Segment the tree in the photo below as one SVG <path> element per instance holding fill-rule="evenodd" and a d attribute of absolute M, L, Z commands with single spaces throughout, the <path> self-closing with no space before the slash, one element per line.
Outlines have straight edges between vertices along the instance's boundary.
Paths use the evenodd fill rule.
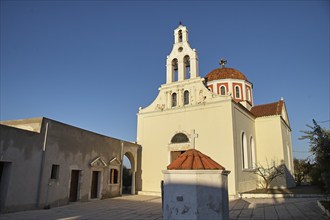
<path fill-rule="evenodd" d="M 307 162 L 307 160 L 300 159 L 294 158 L 294 175 L 295 181 L 298 186 L 302 184 L 300 183 L 305 180 L 306 180 L 306 176 L 310 173 L 311 166 L 309 162 Z"/>
<path fill-rule="evenodd" d="M 303 140 L 308 138 L 310 146 L 310 150 L 313 154 L 315 162 L 315 166 L 311 176 L 315 183 L 319 184 L 322 187 L 327 191 L 330 191 L 330 178 L 328 178 L 330 175 L 330 165 L 329 167 L 330 161 L 330 131 L 318 125 L 314 119 L 313 121 L 313 125 L 306 125 L 311 129 L 306 131 L 302 131 L 305 135 L 298 139 Z"/>
<path fill-rule="evenodd" d="M 270 185 L 271 182 L 278 177 L 283 176 L 285 172 L 285 168 L 284 165 L 276 166 L 276 165 L 273 161 L 273 165 L 271 167 L 267 162 L 267 167 L 265 167 L 259 164 L 255 170 L 254 169 L 254 174 L 255 174 L 261 177 L 263 181 L 262 186 L 265 188 L 263 189 L 268 189 Z"/>
<path fill-rule="evenodd" d="M 132 173 L 131 169 L 130 169 L 125 166 L 123 166 L 123 185 L 125 188 L 126 189 L 132 185 Z"/>

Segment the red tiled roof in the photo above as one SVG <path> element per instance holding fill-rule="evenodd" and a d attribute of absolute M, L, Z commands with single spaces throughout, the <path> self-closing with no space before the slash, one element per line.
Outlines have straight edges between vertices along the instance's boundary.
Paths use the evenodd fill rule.
<path fill-rule="evenodd" d="M 280 101 L 272 103 L 255 106 L 250 109 L 251 113 L 257 117 L 269 116 L 276 115 L 281 115 L 282 110 L 284 101 L 282 100 L 280 100 Z"/>
<path fill-rule="evenodd" d="M 186 151 L 186 152 L 182 154 L 175 160 L 169 165 L 167 167 L 168 170 L 211 170 L 215 169 L 220 170 L 225 170 L 225 168 L 224 167 L 220 165 L 209 157 L 203 154 L 199 151 L 194 149 L 191 149 Z"/>
<path fill-rule="evenodd" d="M 209 73 L 206 76 L 207 81 L 211 81 L 221 79 L 239 79 L 243 80 L 248 81 L 248 80 L 244 74 L 237 70 L 232 68 L 222 67 L 223 68 L 218 68 L 213 70 Z"/>

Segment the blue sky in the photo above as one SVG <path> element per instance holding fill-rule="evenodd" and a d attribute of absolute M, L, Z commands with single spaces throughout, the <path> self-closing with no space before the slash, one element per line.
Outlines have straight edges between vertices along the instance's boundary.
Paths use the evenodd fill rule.
<path fill-rule="evenodd" d="M 329 129 L 330 125 L 329 106 L 329 1 L 158 1 L 9 1 L 1 0 L 1 97 L 0 120 L 20 119 L 43 116 L 98 133 L 130 141 L 136 141 L 136 114 L 140 106 L 147 107 L 158 94 L 158 89 L 165 81 L 165 61 L 172 48 L 173 42 L 173 31 L 180 21 L 188 27 L 190 45 L 198 51 L 200 72 L 202 77 L 212 70 L 219 67 L 219 59 L 225 57 L 228 61 L 226 66 L 237 69 L 244 73 L 254 86 L 254 101 L 256 105 L 278 101 L 282 96 L 285 100 L 292 129 L 292 142 L 295 157 L 304 158 L 308 156 L 308 142 L 298 140 L 307 124 L 312 124 L 312 119 L 319 121 L 320 125 Z"/>

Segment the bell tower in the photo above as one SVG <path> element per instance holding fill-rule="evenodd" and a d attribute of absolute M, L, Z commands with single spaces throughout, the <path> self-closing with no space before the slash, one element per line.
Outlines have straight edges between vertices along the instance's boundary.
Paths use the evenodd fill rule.
<path fill-rule="evenodd" d="M 166 83 L 168 84 L 173 82 L 185 80 L 198 77 L 199 76 L 198 65 L 198 58 L 196 50 L 191 48 L 188 41 L 188 31 L 186 27 L 181 24 L 181 21 L 179 25 L 174 31 L 174 41 L 173 48 L 171 52 L 167 57 L 166 66 Z"/>

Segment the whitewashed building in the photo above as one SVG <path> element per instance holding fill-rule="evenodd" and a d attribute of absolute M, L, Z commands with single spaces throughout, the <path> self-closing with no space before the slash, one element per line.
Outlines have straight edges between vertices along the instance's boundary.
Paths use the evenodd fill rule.
<path fill-rule="evenodd" d="M 252 172 L 257 165 L 267 166 L 274 163 L 285 165 L 287 171 L 285 176 L 273 182 L 272 187 L 291 187 L 295 185 L 292 179 L 293 167 L 290 123 L 286 109 L 284 99 L 267 104 L 254 106 L 253 95 L 253 85 L 244 74 L 236 69 L 225 67 L 226 60 L 221 61 L 222 66 L 210 72 L 203 77 L 199 76 L 198 58 L 196 50 L 191 48 L 188 39 L 188 31 L 186 27 L 180 24 L 174 31 L 174 43 L 171 53 L 167 56 L 166 65 L 166 83 L 160 86 L 158 96 L 149 106 L 139 109 L 138 115 L 137 138 L 138 144 L 142 146 L 142 189 L 141 194 L 160 194 L 160 183 L 163 177 L 161 171 L 181 154 L 189 149 L 197 149 L 208 155 L 232 173 L 228 178 L 229 195 L 234 196 L 241 192 L 255 189 L 258 185 L 258 177 Z"/>

